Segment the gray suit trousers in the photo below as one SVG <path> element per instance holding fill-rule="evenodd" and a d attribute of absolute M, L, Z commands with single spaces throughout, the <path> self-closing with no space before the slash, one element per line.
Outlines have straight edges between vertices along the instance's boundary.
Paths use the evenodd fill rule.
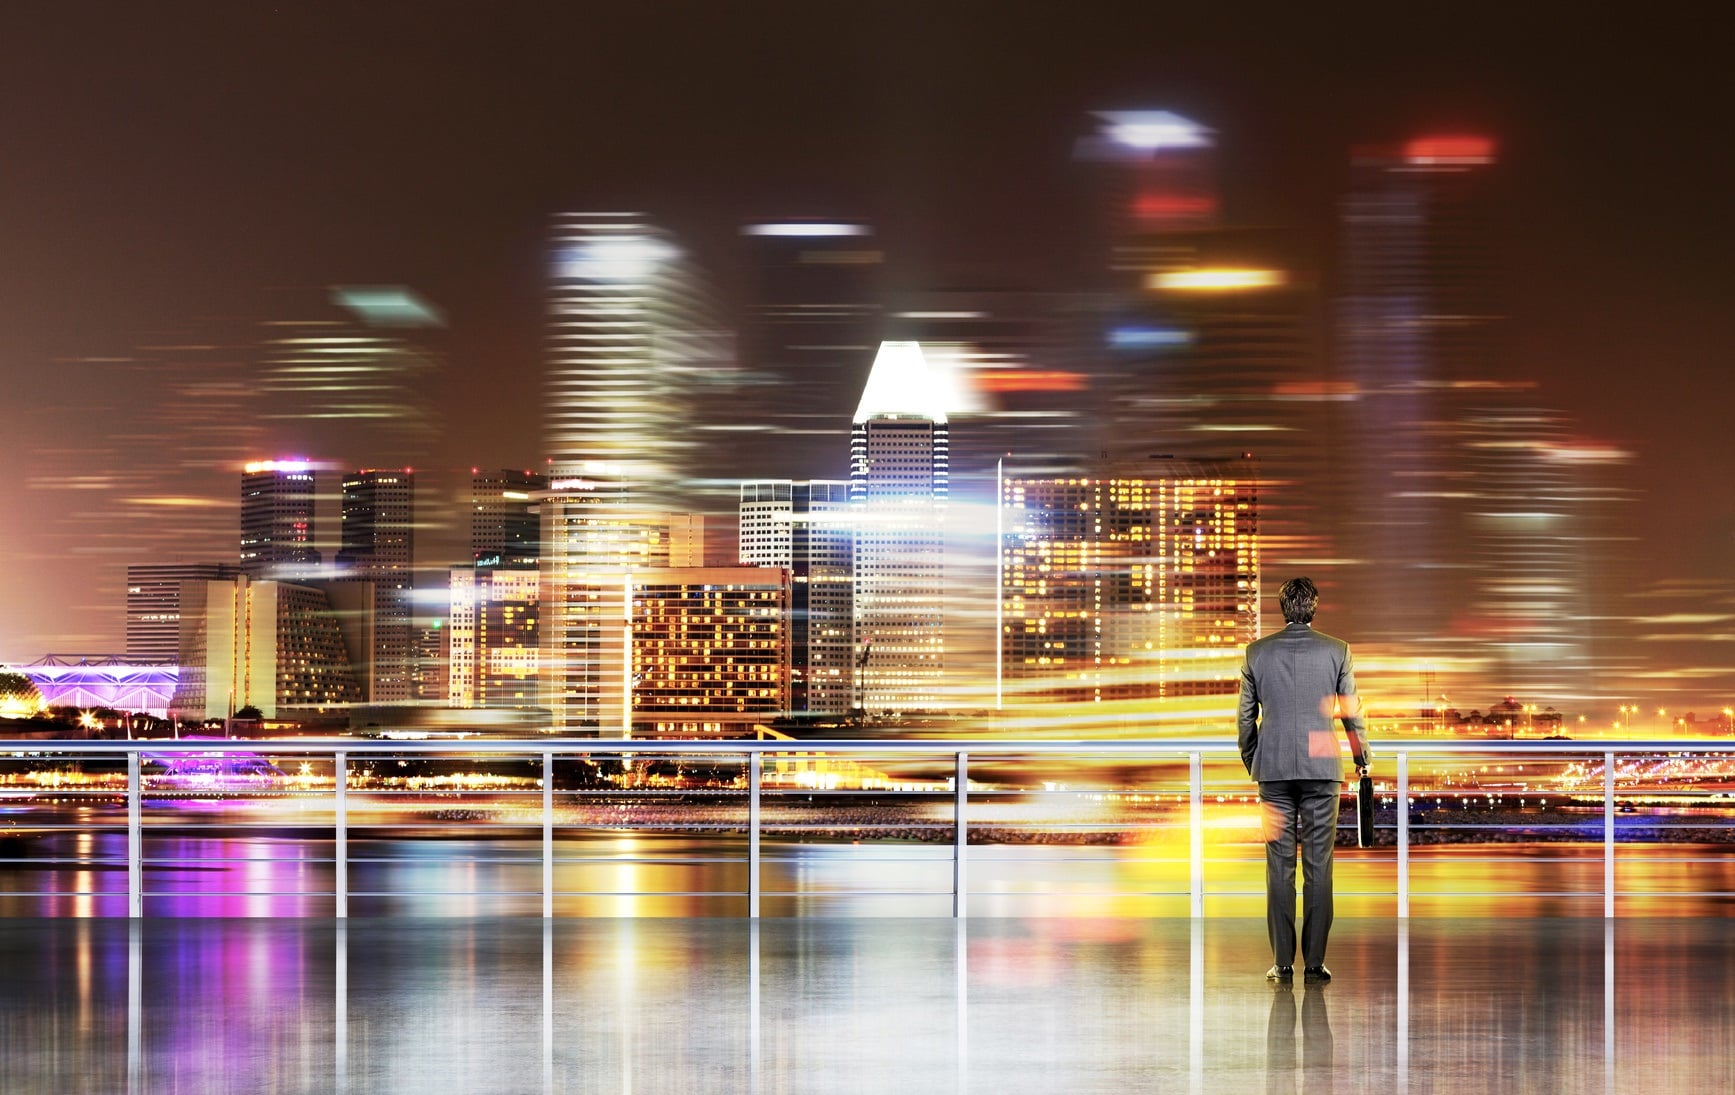
<path fill-rule="evenodd" d="M 1333 780 L 1280 780 L 1259 782 L 1266 859 L 1268 932 L 1276 965 L 1293 965 L 1296 952 L 1295 894 L 1296 855 L 1299 836 L 1304 881 L 1301 948 L 1305 966 L 1322 966 L 1333 915 L 1332 866 L 1340 799 L 1341 782 Z"/>

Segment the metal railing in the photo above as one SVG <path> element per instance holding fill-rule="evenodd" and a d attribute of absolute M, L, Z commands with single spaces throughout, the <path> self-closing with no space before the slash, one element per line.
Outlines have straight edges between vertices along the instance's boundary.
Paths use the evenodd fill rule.
<path fill-rule="evenodd" d="M 200 755 L 302 757 L 331 765 L 329 795 L 322 778 L 274 795 L 331 803 L 331 855 L 300 861 L 332 865 L 331 890 L 301 891 L 296 896 L 330 898 L 335 917 L 347 918 L 354 898 L 390 895 L 351 887 L 357 867 L 397 861 L 352 855 L 355 794 L 377 803 L 395 794 L 462 802 L 463 790 L 385 789 L 357 779 L 358 765 L 458 757 L 491 762 L 523 761 L 540 776 L 515 790 L 488 789 L 489 798 L 536 805 L 495 830 L 539 835 L 541 916 L 554 916 L 557 896 L 632 896 L 634 892 L 556 891 L 556 864 L 625 861 L 557 857 L 556 830 L 586 825 L 556 826 L 558 800 L 632 801 L 621 808 L 683 797 L 706 800 L 686 813 L 703 818 L 708 831 L 745 835 L 745 857 L 679 856 L 633 860 L 672 863 L 745 863 L 746 885 L 673 896 L 745 898 L 747 916 L 759 917 L 764 900 L 766 806 L 810 797 L 822 813 L 855 795 L 862 801 L 919 800 L 949 806 L 950 816 L 888 826 L 907 842 L 913 832 L 937 845 L 923 861 L 933 864 L 949 842 L 951 914 L 961 918 L 969 912 L 971 862 L 992 857 L 983 846 L 998 839 L 980 826 L 972 830 L 971 807 L 1000 799 L 1104 793 L 1074 786 L 1039 789 L 985 780 L 971 786 L 972 760 L 998 771 L 1041 758 L 1185 768 L 1186 890 L 1141 892 L 1138 896 L 1186 896 L 1188 916 L 1204 917 L 1207 897 L 1250 896 L 1263 890 L 1206 891 L 1206 763 L 1228 772 L 1216 799 L 1247 802 L 1252 794 L 1231 741 L 1192 738 L 1126 741 L 939 740 L 803 741 L 679 741 L 598 739 L 389 741 L 332 739 L 132 741 L 0 741 L 0 759 L 15 773 L 48 760 L 124 764 L 126 911 L 131 918 L 146 915 L 146 899 L 169 895 L 146 891 L 145 868 L 163 864 L 146 856 L 146 803 L 245 798 L 249 793 L 175 786 L 166 776 L 146 774 L 144 765 Z M 1451 830 L 1511 830 L 1510 823 L 1417 822 L 1417 801 L 1411 785 L 1413 762 L 1487 757 L 1578 764 L 1578 791 L 1538 790 L 1506 780 L 1455 785 L 1457 801 L 1511 793 L 1569 799 L 1580 815 L 1600 806 L 1602 915 L 1616 916 L 1617 811 L 1617 772 L 1622 760 L 1708 758 L 1735 763 L 1735 742 L 1695 740 L 1506 741 L 1415 740 L 1376 743 L 1376 767 L 1390 819 L 1381 823 L 1395 855 L 1395 888 L 1377 895 L 1394 897 L 1397 917 L 1408 918 L 1412 908 L 1412 858 L 1417 834 L 1439 836 Z M 686 759 L 741 765 L 740 777 L 709 787 L 663 788 L 606 784 L 557 790 L 557 764 L 623 761 L 638 763 Z M 89 833 L 93 802 L 114 800 L 119 770 L 78 785 L 10 780 L 0 794 L 24 812 L 47 795 L 73 806 L 75 816 L 63 824 L 30 829 Z M 865 790 L 792 779 L 787 768 L 815 762 L 914 766 L 924 773 Z M 1735 830 L 1721 802 L 1735 791 L 1706 792 L 1709 781 L 1681 783 L 1678 775 L 1672 801 L 1689 800 L 1719 816 L 1696 824 Z M 1525 832 L 1567 828 L 1582 843 L 1594 824 L 1589 816 L 1566 824 L 1525 824 Z M 0 863 L 48 866 L 93 862 L 91 857 L 32 859 L 6 853 Z M 1180 827 L 1178 822 L 1131 821 L 1108 828 L 1148 831 Z M 1685 896 L 1735 900 L 1733 888 L 1696 890 Z M 327 828 L 322 821 L 268 826 L 300 833 Z M 0 897 L 60 897 L 64 891 L 0 891 Z M 359 826 L 374 836 L 399 830 L 372 818 Z M 1628 800 L 1656 798 L 1656 787 L 1628 792 Z M 496 864 L 527 864 L 527 855 L 487 859 Z M 464 817 L 446 823 L 446 836 L 465 831 Z M 536 896 L 526 891 L 488 891 L 484 896 Z M 1580 891 L 1527 896 L 1588 897 L 1595 893 Z M 402 828 L 427 838 L 426 823 Z M 1489 896 L 1433 892 L 1425 897 Z M 1590 789 L 1600 765 L 1600 796 Z M 1112 793 L 1123 797 L 1138 789 L 1121 786 Z M 787 833 L 802 827 L 786 822 L 778 830 Z M 871 823 L 852 828 L 872 835 Z M 1436 779 L 1436 806 L 1444 801 Z M 249 825 L 224 823 L 228 831 Z"/>

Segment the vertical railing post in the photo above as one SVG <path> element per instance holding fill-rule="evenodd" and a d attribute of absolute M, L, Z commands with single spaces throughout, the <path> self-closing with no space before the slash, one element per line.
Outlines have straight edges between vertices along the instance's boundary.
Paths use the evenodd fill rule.
<path fill-rule="evenodd" d="M 1605 794 L 1604 811 L 1604 918 L 1613 918 L 1615 914 L 1615 752 L 1605 750 L 1604 757 L 1605 769 L 1604 788 Z"/>
<path fill-rule="evenodd" d="M 347 752 L 340 750 L 334 753 L 335 822 L 334 844 L 335 916 L 340 920 L 348 917 L 347 844 Z"/>
<path fill-rule="evenodd" d="M 1409 839 L 1409 809 L 1408 752 L 1399 751 L 1396 758 L 1397 836 L 1397 914 L 1399 918 L 1408 918 L 1410 914 Z"/>
<path fill-rule="evenodd" d="M 1196 919 L 1204 917 L 1203 838 L 1202 762 L 1202 754 L 1196 751 L 1189 754 L 1189 836 L 1190 916 Z"/>
<path fill-rule="evenodd" d="M 137 919 L 143 917 L 142 836 L 142 779 L 140 754 L 135 748 L 127 752 L 127 853 L 129 918 Z"/>
<path fill-rule="evenodd" d="M 761 860 L 760 839 L 761 784 L 762 780 L 762 755 L 758 750 L 749 754 L 749 763 L 748 874 L 749 917 L 757 919 L 760 915 L 761 882 L 760 875 Z"/>
<path fill-rule="evenodd" d="M 553 809 L 553 751 L 545 750 L 542 755 L 542 810 L 543 828 L 542 851 L 542 914 L 545 919 L 553 917 L 554 872 Z"/>
<path fill-rule="evenodd" d="M 968 769 L 967 752 L 961 750 L 956 753 L 954 817 L 954 866 L 953 889 L 954 902 L 953 915 L 956 919 L 967 916 L 967 874 L 966 857 L 968 836 L 967 831 Z"/>

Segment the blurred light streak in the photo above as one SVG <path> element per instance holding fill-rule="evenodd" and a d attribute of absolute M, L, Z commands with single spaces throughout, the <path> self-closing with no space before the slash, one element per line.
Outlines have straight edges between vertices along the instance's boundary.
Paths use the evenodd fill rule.
<path fill-rule="evenodd" d="M 1288 274 L 1282 270 L 1250 268 L 1215 267 L 1194 269 L 1156 272 L 1148 276 L 1147 285 L 1151 289 L 1185 292 L 1228 292 L 1276 288 L 1288 284 Z"/>

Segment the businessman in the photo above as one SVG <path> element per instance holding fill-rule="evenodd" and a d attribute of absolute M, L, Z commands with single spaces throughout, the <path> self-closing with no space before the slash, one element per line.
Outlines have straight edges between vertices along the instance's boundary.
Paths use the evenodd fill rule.
<path fill-rule="evenodd" d="M 1274 962 L 1266 978 L 1277 983 L 1292 983 L 1296 949 L 1295 878 L 1298 837 L 1304 877 L 1301 940 L 1305 983 L 1324 984 L 1332 978 L 1323 962 L 1333 914 L 1332 867 L 1343 766 L 1331 721 L 1341 719 L 1359 777 L 1367 772 L 1369 753 L 1348 644 L 1311 628 L 1320 594 L 1308 577 L 1286 581 L 1278 594 L 1286 628 L 1247 645 L 1241 675 L 1238 711 L 1239 748 L 1245 766 L 1260 788 L 1262 836 L 1266 847 L 1267 923 Z"/>

